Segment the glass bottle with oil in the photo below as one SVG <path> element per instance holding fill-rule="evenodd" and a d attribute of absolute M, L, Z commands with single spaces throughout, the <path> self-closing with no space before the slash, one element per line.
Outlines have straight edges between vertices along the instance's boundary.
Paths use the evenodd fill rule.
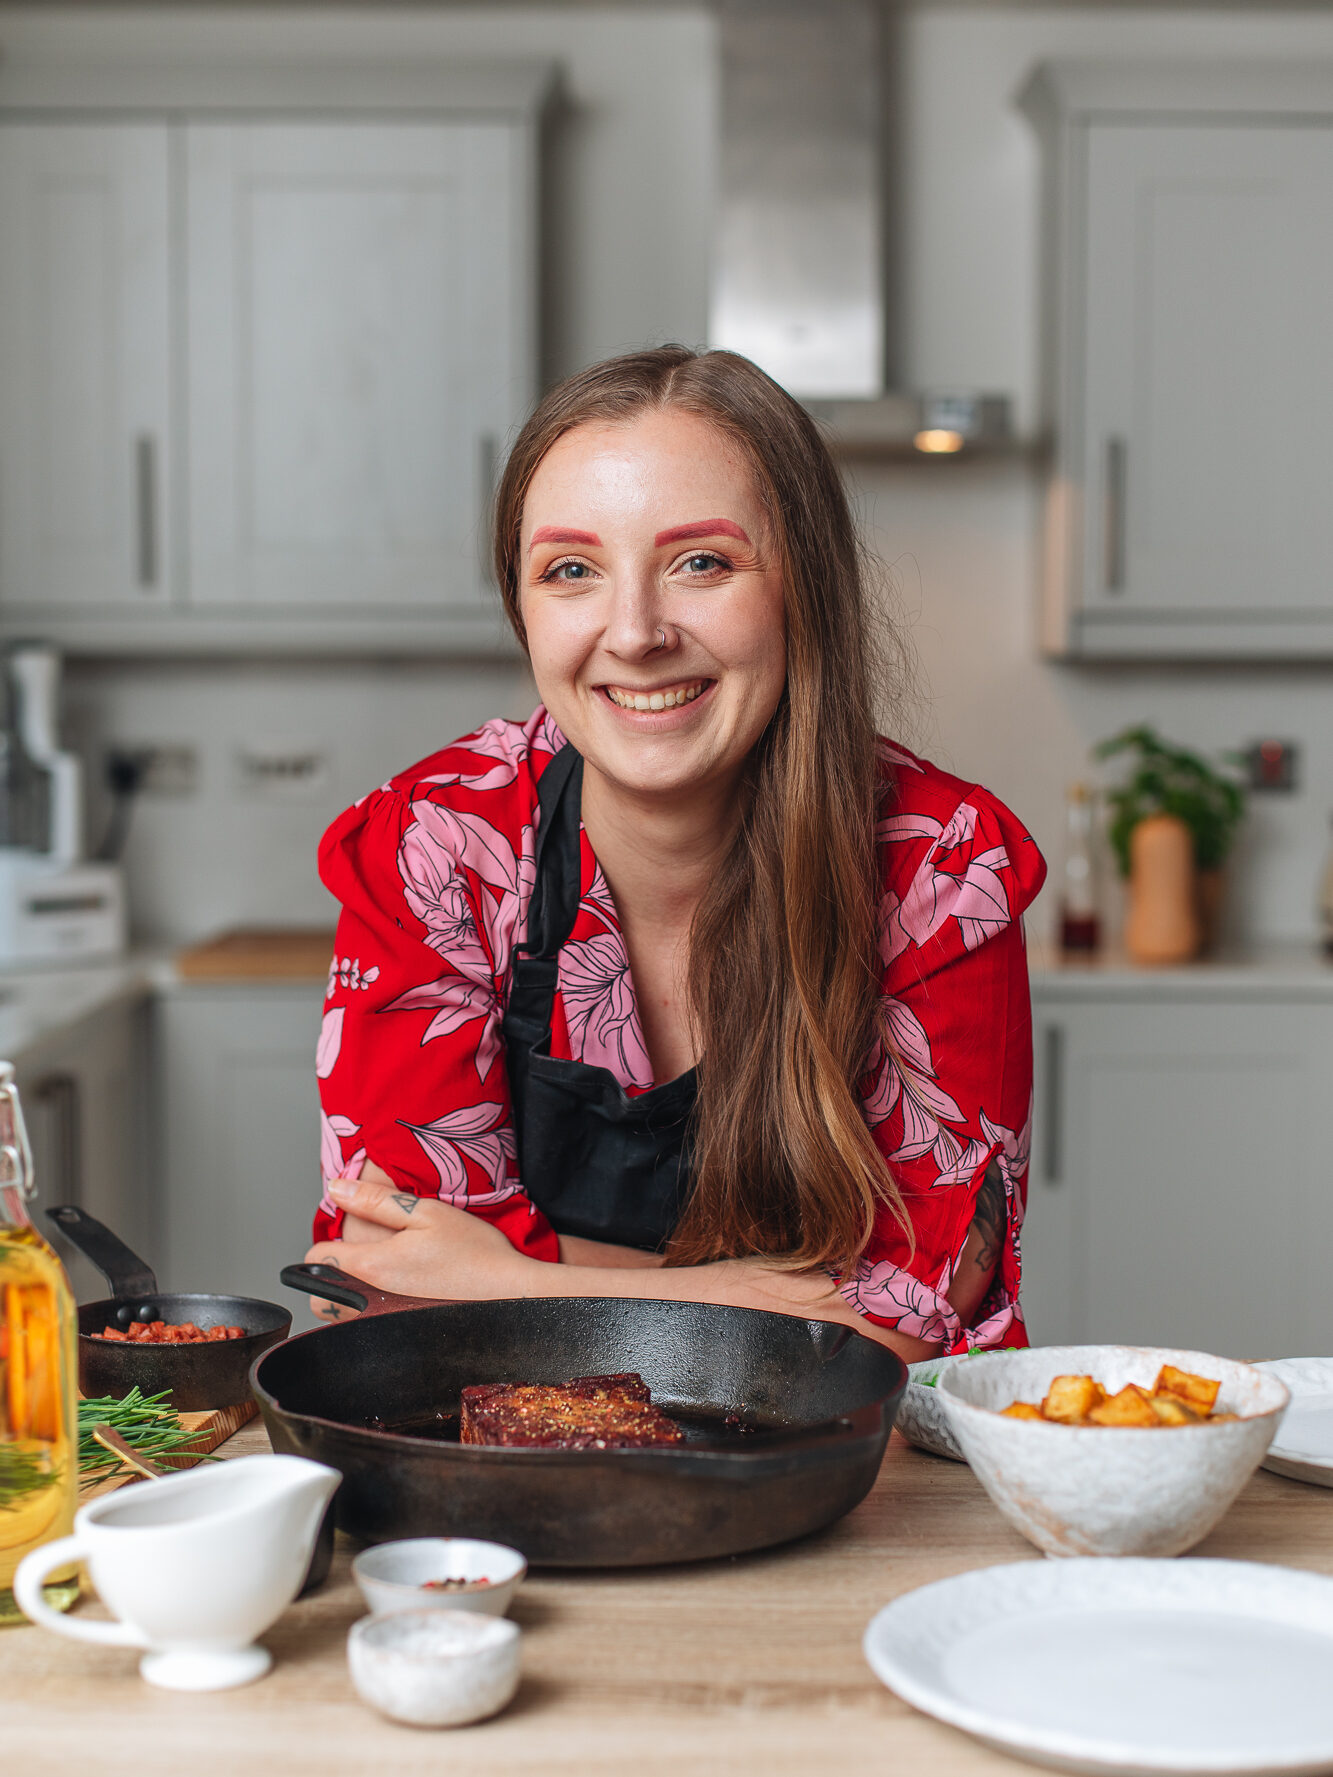
<path fill-rule="evenodd" d="M 78 1487 L 76 1310 L 61 1263 L 29 1218 L 28 1207 L 34 1192 L 32 1160 L 10 1062 L 0 1062 L 0 1624 L 25 1621 L 12 1596 L 11 1581 L 17 1565 L 34 1547 L 70 1533 Z M 77 1569 L 54 1576 L 45 1589 L 49 1604 L 66 1609 L 79 1594 Z"/>

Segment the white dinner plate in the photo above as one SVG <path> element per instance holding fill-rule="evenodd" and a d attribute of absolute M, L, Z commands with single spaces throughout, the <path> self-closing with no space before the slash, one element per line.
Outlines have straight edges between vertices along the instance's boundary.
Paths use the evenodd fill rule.
<path fill-rule="evenodd" d="M 1333 1358 L 1293 1358 L 1260 1363 L 1254 1367 L 1272 1374 L 1288 1386 L 1292 1399 L 1262 1465 L 1278 1474 L 1324 1486 L 1333 1486 Z"/>
<path fill-rule="evenodd" d="M 877 1677 L 914 1707 L 1007 1752 L 1046 1765 L 1093 1773 L 1315 1773 L 1333 1769 L 1333 1715 L 1327 1700 L 1333 1661 L 1333 1578 L 1275 1566 L 1233 1561 L 1075 1558 L 1024 1562 L 965 1573 L 902 1595 L 871 1620 L 862 1646 Z"/>

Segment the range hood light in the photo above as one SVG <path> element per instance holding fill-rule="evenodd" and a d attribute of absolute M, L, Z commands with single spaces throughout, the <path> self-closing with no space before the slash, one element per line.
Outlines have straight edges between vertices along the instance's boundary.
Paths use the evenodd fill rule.
<path fill-rule="evenodd" d="M 958 452 L 964 447 L 965 439 L 961 432 L 946 428 L 933 427 L 920 430 L 915 434 L 913 441 L 916 450 L 928 454 L 944 454 Z"/>

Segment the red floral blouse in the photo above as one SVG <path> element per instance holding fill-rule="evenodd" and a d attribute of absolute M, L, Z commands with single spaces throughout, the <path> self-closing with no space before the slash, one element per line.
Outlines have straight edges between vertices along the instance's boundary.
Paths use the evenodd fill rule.
<path fill-rule="evenodd" d="M 483 1215 L 529 1257 L 558 1262 L 557 1236 L 521 1188 L 499 1028 L 514 945 L 523 936 L 533 879 L 538 778 L 565 738 L 540 707 L 526 724 L 493 720 L 365 797 L 331 826 L 320 847 L 320 876 L 343 906 L 317 1054 L 324 1177 L 357 1176 L 368 1157 L 404 1188 Z M 1042 885 L 1045 864 L 1023 825 L 991 795 L 885 742 L 881 747 L 891 784 L 879 822 L 884 1033 L 860 1087 L 865 1116 L 904 1196 L 916 1238 L 912 1246 L 885 1211 L 864 1254 L 838 1288 L 868 1320 L 951 1350 L 1027 1343 L 1019 1304 L 1019 1235 L 1026 1195 L 1032 1080 L 1029 988 L 1020 916 Z M 609 1069 L 631 1095 L 655 1084 L 638 1019 L 628 959 L 611 894 L 584 834 L 581 908 L 559 964 L 551 1053 Z M 946 1297 L 991 1162 L 1002 1177 L 1008 1224 L 994 1283 L 972 1326 L 964 1328 Z M 338 1239 L 342 1215 L 325 1195 L 315 1219 L 315 1239 Z"/>

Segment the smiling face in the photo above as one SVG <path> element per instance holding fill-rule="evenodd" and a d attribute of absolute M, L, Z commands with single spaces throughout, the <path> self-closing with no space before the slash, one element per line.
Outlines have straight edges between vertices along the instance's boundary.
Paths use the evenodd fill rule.
<path fill-rule="evenodd" d="M 786 675 L 782 580 L 758 488 L 743 454 L 720 429 L 697 416 L 668 407 L 613 426 L 589 421 L 562 436 L 540 462 L 527 492 L 520 537 L 520 600 L 534 675 L 545 707 L 594 772 L 623 792 L 669 796 L 733 784 L 780 702 Z"/>

